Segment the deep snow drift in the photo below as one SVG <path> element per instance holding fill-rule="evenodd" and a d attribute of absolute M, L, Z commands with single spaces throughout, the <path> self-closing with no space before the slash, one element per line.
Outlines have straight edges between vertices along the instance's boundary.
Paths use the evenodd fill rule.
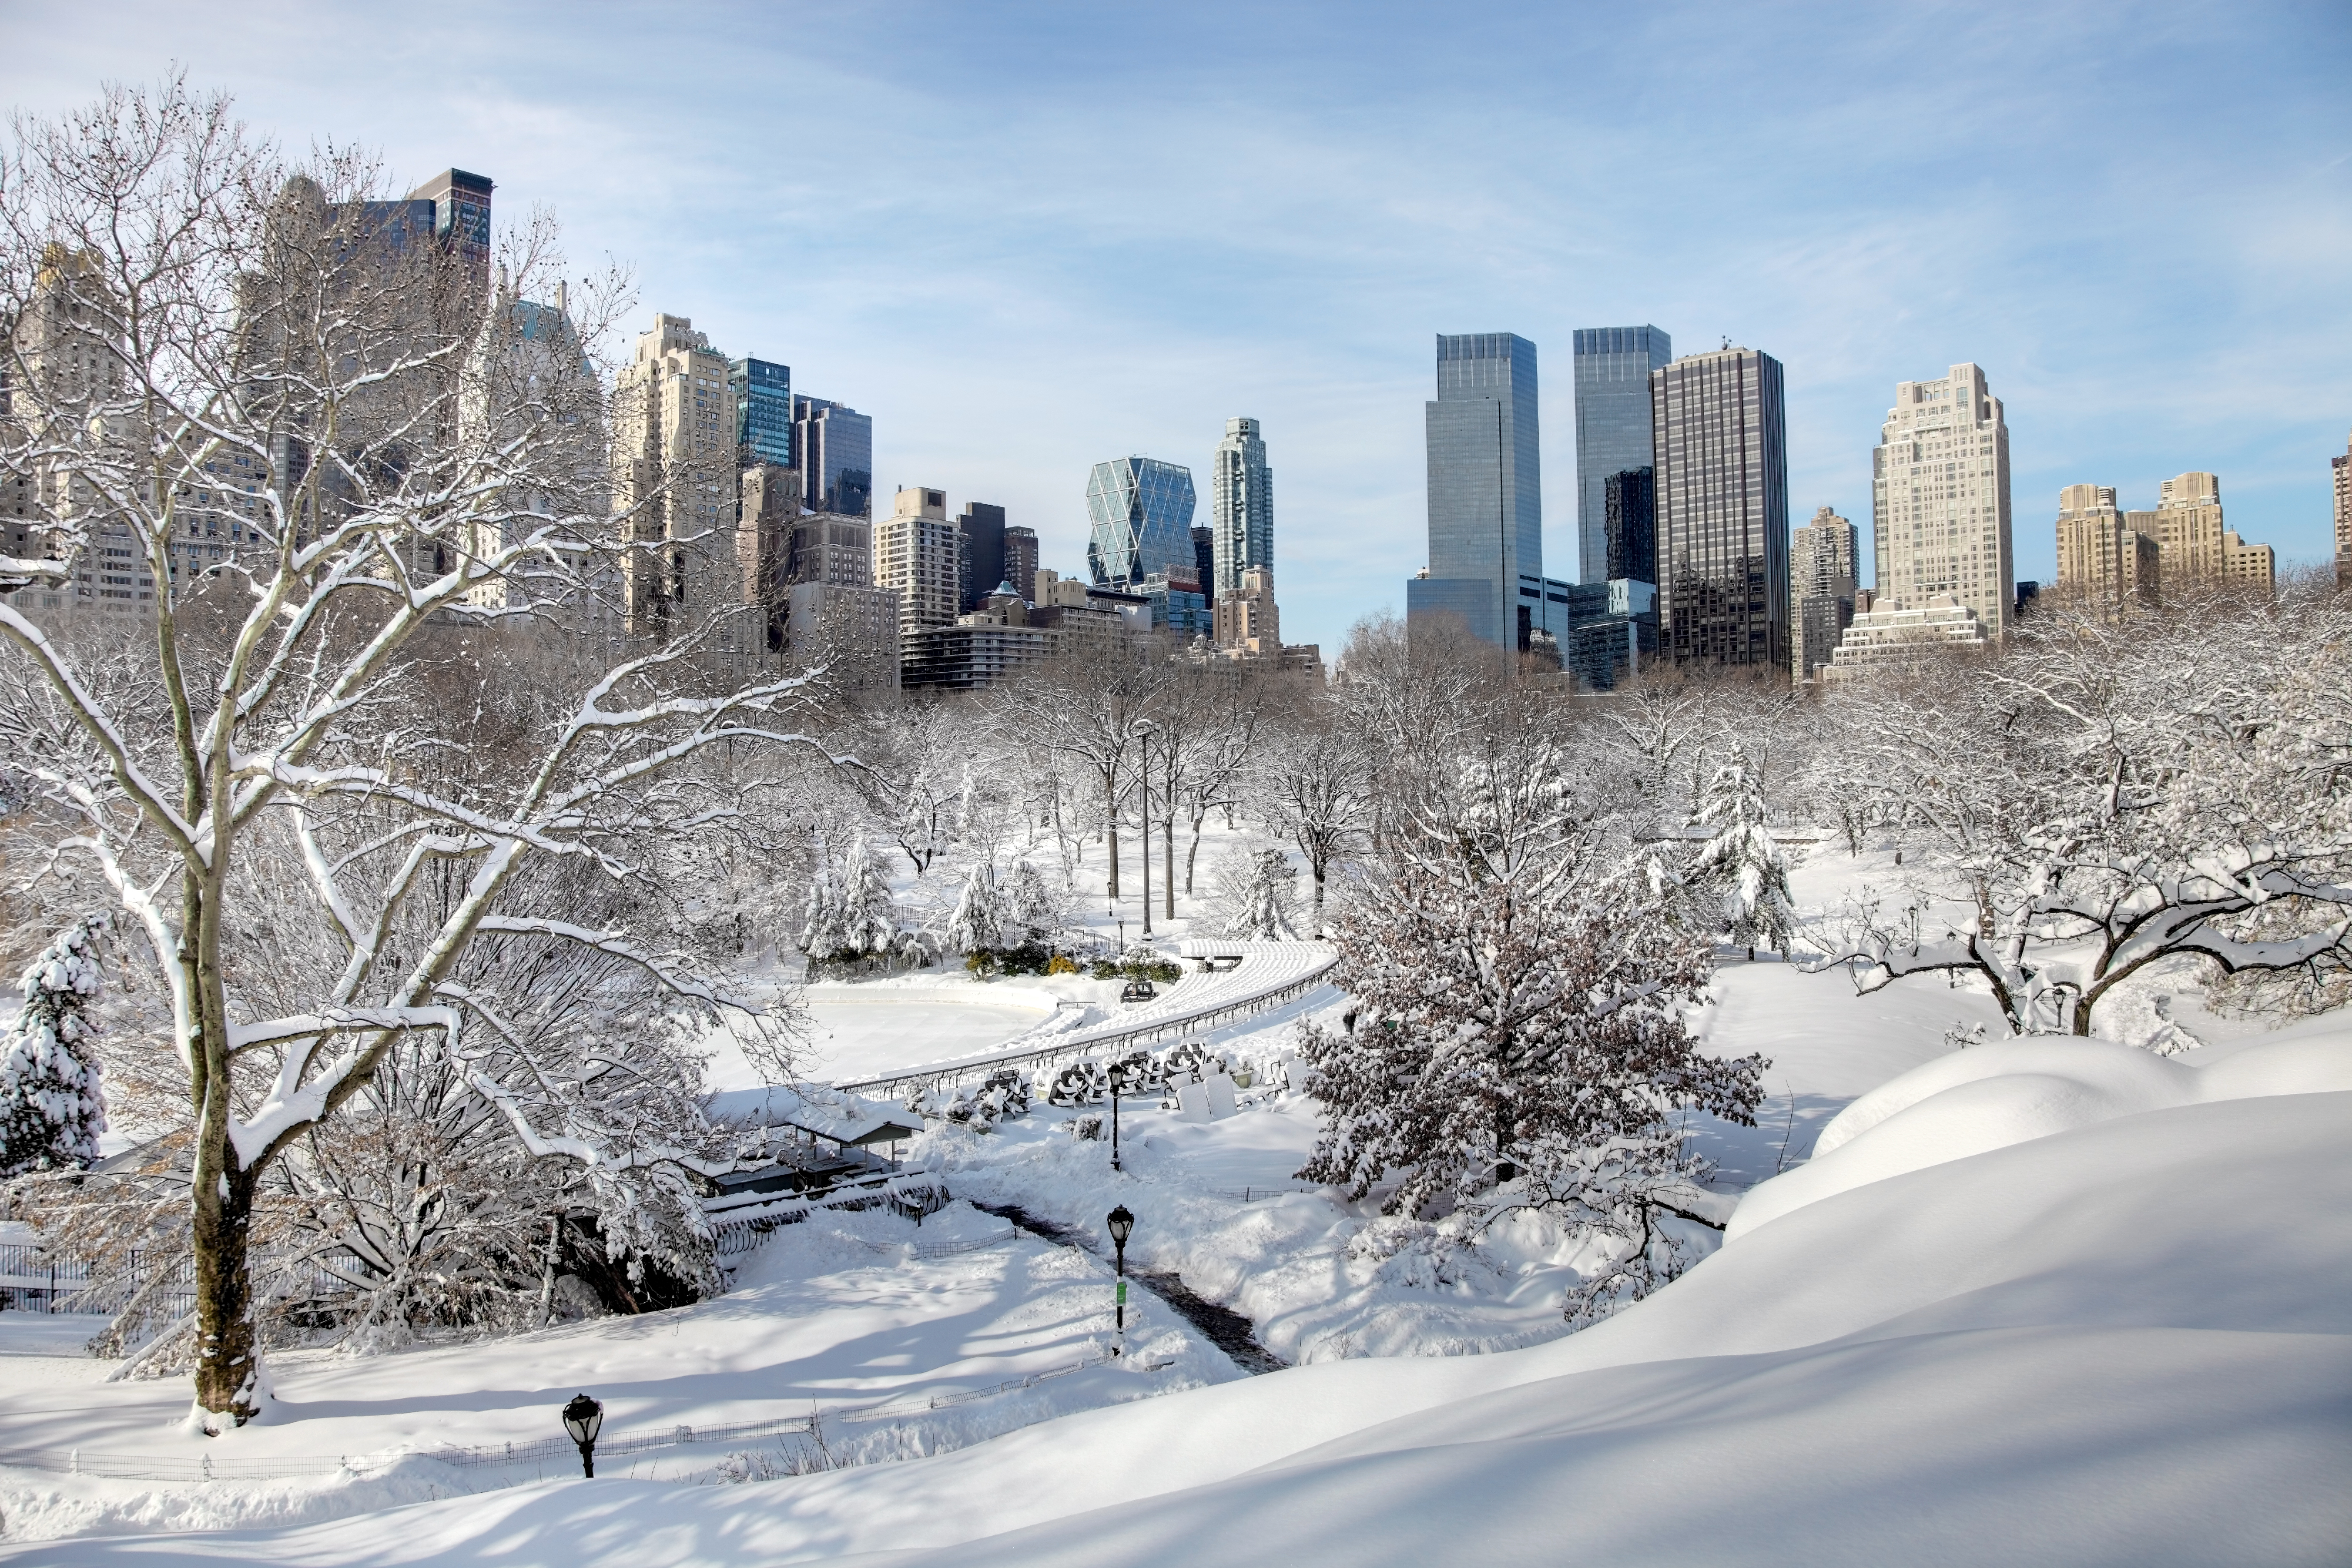
<path fill-rule="evenodd" d="M 2335 1029 L 2198 1051 L 2160 1096 L 2102 1079 L 2104 1047 L 2063 1040 L 1940 1058 L 1864 1098 L 1811 1173 L 1876 1147 L 1849 1183 L 1781 1178 L 1756 1191 L 1759 1215 L 1696 1271 L 1650 1300 L 1575 1337 L 1512 1353 L 1328 1363 L 1068 1417 L 937 1458 L 728 1489 L 569 1480 L 285 1531 L 43 1542 L 12 1559 L 55 1563 L 140 1562 L 715 1563 L 894 1552 L 920 1563 L 2337 1563 L 2352 1532 L 2352 1035 Z"/>

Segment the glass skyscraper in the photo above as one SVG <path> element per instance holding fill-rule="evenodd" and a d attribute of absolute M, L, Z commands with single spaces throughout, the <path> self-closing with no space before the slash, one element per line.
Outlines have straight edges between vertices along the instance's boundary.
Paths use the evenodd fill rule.
<path fill-rule="evenodd" d="M 1608 565 L 1605 484 L 1611 476 L 1653 464 L 1653 441 L 1649 376 L 1672 360 L 1670 335 L 1651 324 L 1633 327 L 1577 330 L 1572 336 L 1578 470 L 1579 573 L 1588 584 L 1620 575 Z"/>
<path fill-rule="evenodd" d="M 872 419 L 839 404 L 814 397 L 794 395 L 793 448 L 800 457 L 806 505 L 813 510 L 863 517 L 870 515 L 872 483 Z"/>
<path fill-rule="evenodd" d="M 1786 444 L 1782 366 L 1770 355 L 1741 347 L 1676 359 L 1649 377 L 1653 405 L 1654 494 L 1662 650 L 1672 661 L 1765 666 L 1785 673 L 1790 667 Z"/>
<path fill-rule="evenodd" d="M 1092 533 L 1087 552 L 1094 583 L 1136 589 L 1150 576 L 1171 573 L 1190 579 L 1196 570 L 1191 529 L 1196 497 L 1189 468 L 1158 459 L 1134 456 L 1094 465 L 1086 494 Z"/>
<path fill-rule="evenodd" d="M 1542 584 L 1541 510 L 1536 345 L 1515 334 L 1501 332 L 1437 337 L 1437 398 L 1426 404 L 1428 575 L 1408 583 L 1408 619 L 1433 614 L 1456 614 L 1475 635 L 1502 647 L 1524 649 L 1547 619 Z"/>
<path fill-rule="evenodd" d="M 793 468 L 794 410 L 789 366 L 746 357 L 730 362 L 729 382 L 735 410 L 735 436 L 739 462 L 744 467 L 759 461 Z"/>
<path fill-rule="evenodd" d="M 1213 577 L 1202 579 L 1210 596 L 1240 588 L 1242 573 L 1253 567 L 1273 566 L 1273 523 L 1270 471 L 1258 420 L 1245 416 L 1228 419 L 1225 436 L 1215 452 L 1213 499 Z"/>

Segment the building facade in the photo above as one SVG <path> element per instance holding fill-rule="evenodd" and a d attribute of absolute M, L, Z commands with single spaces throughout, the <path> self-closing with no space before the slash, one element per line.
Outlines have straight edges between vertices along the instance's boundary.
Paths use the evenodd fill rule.
<path fill-rule="evenodd" d="M 898 593 L 901 632 L 905 635 L 953 623 L 960 612 L 962 550 L 961 531 L 946 515 L 944 491 L 913 487 L 898 490 L 893 514 L 874 526 L 873 542 L 875 584 Z"/>
<path fill-rule="evenodd" d="M 815 397 L 794 395 L 793 450 L 806 487 L 803 502 L 810 510 L 871 517 L 873 481 L 873 421 L 845 405 Z"/>
<path fill-rule="evenodd" d="M 886 700 L 899 689 L 901 649 L 898 594 L 891 590 L 820 582 L 798 582 L 786 589 L 787 648 L 796 663 L 803 667 L 824 664 L 832 685 L 854 694 Z"/>
<path fill-rule="evenodd" d="M 2156 538 L 2133 527 L 2117 506 L 2116 488 L 2081 483 L 2062 489 L 2056 527 L 2058 584 L 2111 609 L 2128 604 L 2155 604 L 2161 588 L 2161 559 Z"/>
<path fill-rule="evenodd" d="M 2335 553 L 2339 584 L 2352 580 L 2352 437 L 2347 437 L 2347 453 L 2331 458 Z"/>
<path fill-rule="evenodd" d="M 1900 383 L 1873 460 L 1875 589 L 1882 605 L 1910 606 L 1952 597 L 1976 610 L 1985 635 L 1997 640 L 2006 634 L 2013 609 L 2014 587 L 2009 444 L 2002 403 L 1990 395 L 1982 369 L 1971 363 L 1952 366 L 1943 379 Z"/>
<path fill-rule="evenodd" d="M 1796 530 L 1791 545 L 1791 636 L 1796 680 L 1811 680 L 1817 667 L 1828 663 L 1855 613 L 1857 533 L 1852 522 L 1822 506 L 1810 523 Z"/>
<path fill-rule="evenodd" d="M 1875 675 L 1917 675 L 1954 655 L 1983 650 L 1989 647 L 1987 634 L 1973 608 L 1948 595 L 1939 602 L 1903 607 L 1875 607 L 1855 616 L 1831 659 L 1816 671 L 1822 679 L 1832 682 Z"/>
<path fill-rule="evenodd" d="M 960 571 L 960 609 L 967 612 L 978 609 L 1007 577 L 1005 556 L 1005 512 L 1003 507 L 973 501 L 955 519 L 961 541 L 962 560 Z"/>
<path fill-rule="evenodd" d="M 1654 584 L 1657 575 L 1654 469 L 1647 464 L 1612 473 L 1602 481 L 1605 580 L 1633 580 Z"/>
<path fill-rule="evenodd" d="M 1654 565 L 1647 571 L 1622 571 L 1609 551 L 1607 485 L 1612 476 L 1651 468 L 1654 446 L 1650 375 L 1672 363 L 1671 336 L 1652 324 L 1633 327 L 1577 330 L 1572 337 L 1578 475 L 1579 574 L 1583 583 L 1621 578 L 1654 582 Z"/>
<path fill-rule="evenodd" d="M 1004 531 L 1004 581 L 1010 583 L 1026 602 L 1035 602 L 1039 556 L 1038 539 L 1034 530 L 1021 525 L 1008 525 Z"/>
<path fill-rule="evenodd" d="M 1272 479 L 1259 422 L 1254 417 L 1231 417 L 1213 460 L 1213 556 L 1201 582 L 1212 598 L 1240 586 L 1242 574 L 1254 567 L 1272 568 L 1274 536 Z"/>
<path fill-rule="evenodd" d="M 758 463 L 797 471 L 794 457 L 794 404 L 791 387 L 791 370 L 787 365 L 748 357 L 730 363 L 730 388 L 735 409 L 738 463 L 746 467 Z"/>
<path fill-rule="evenodd" d="M 1129 457 L 1094 465 L 1086 494 L 1091 531 L 1087 554 L 1090 574 L 1097 584 L 1136 587 L 1155 574 L 1175 573 L 1190 578 L 1196 570 L 1192 531 L 1196 496 L 1189 468 L 1155 458 Z"/>
<path fill-rule="evenodd" d="M 1676 663 L 1702 662 L 1790 668 L 1787 476 L 1783 373 L 1777 359 L 1742 347 L 1678 359 L 1651 375 L 1661 656 Z"/>
<path fill-rule="evenodd" d="M 1218 648 L 1235 658 L 1274 658 L 1281 652 L 1278 607 L 1276 602 L 1271 567 L 1255 566 L 1244 571 L 1240 585 L 1219 594 L 1214 609 L 1215 642 Z"/>
<path fill-rule="evenodd" d="M 728 362 L 686 318 L 659 313 L 614 381 L 613 437 L 615 513 L 625 537 L 633 544 L 623 571 L 626 629 L 631 636 L 664 638 L 679 635 L 697 619 L 736 599 L 740 573 L 733 539 L 740 502 L 734 461 L 734 413 L 728 387 Z"/>
<path fill-rule="evenodd" d="M 1543 623 L 1540 467 L 1536 344 L 1512 332 L 1439 336 L 1436 340 L 1437 397 L 1425 405 L 1429 561 L 1424 574 L 1407 584 L 1408 621 L 1435 614 L 1458 616 L 1473 634 L 1502 649 L 1525 650 Z M 1538 585 L 1531 596 L 1524 592 L 1529 580 Z"/>
<path fill-rule="evenodd" d="M 2193 470 L 2161 482 L 2158 508 L 2152 512 L 2134 511 L 2125 514 L 2128 525 L 2157 541 L 2165 584 L 2182 586 L 2194 582 L 2226 583 L 2268 593 L 2274 587 L 2274 557 L 2269 545 L 2248 544 L 2226 526 L 2218 475 Z"/>

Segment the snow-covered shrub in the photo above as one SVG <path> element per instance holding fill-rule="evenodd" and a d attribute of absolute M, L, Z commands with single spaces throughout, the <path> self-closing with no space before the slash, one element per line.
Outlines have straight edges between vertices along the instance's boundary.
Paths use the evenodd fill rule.
<path fill-rule="evenodd" d="M 27 967 L 18 983 L 24 1000 L 17 1017 L 0 1047 L 0 1180 L 31 1173 L 86 1168 L 96 1162 L 106 1119 L 90 1009 L 101 984 L 95 943 L 108 923 L 96 916 L 66 928 Z"/>

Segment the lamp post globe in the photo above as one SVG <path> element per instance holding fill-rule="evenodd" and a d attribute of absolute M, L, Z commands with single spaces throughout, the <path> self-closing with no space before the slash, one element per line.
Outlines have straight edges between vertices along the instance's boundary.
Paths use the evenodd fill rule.
<path fill-rule="evenodd" d="M 561 1418 L 567 1434 L 580 1449 L 583 1466 L 583 1476 L 593 1479 L 593 1456 L 594 1444 L 601 1426 L 604 1412 L 601 1403 L 583 1393 L 576 1394 L 563 1408 Z"/>

